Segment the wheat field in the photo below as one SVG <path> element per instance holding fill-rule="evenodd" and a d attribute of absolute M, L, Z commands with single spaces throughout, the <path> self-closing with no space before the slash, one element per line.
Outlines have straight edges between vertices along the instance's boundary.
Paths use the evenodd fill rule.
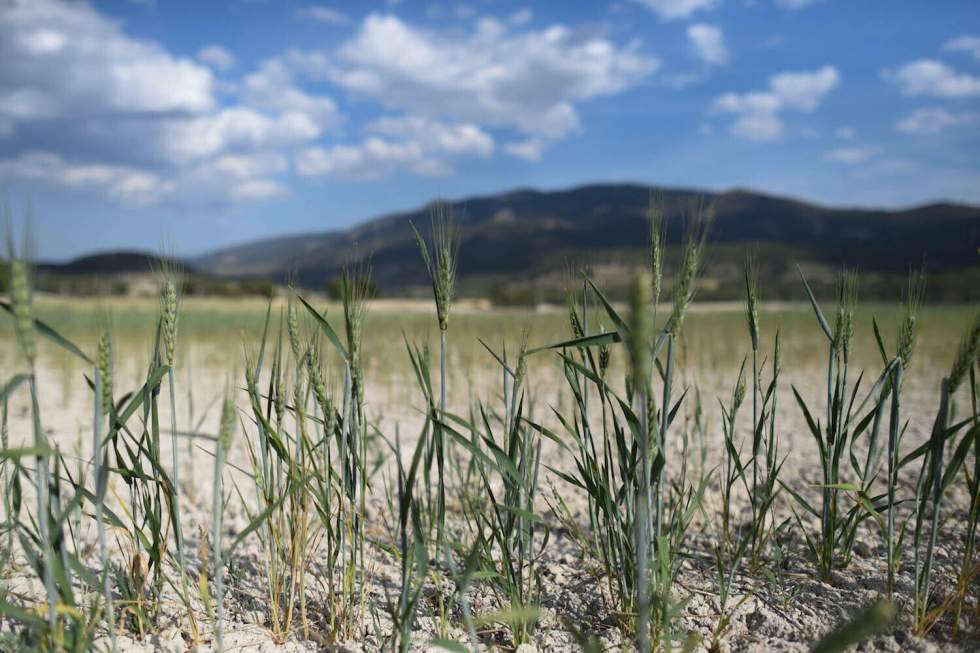
<path fill-rule="evenodd" d="M 886 650 L 957 650 L 977 645 L 979 557 L 975 550 L 980 436 L 976 375 L 980 332 L 974 308 L 921 305 L 917 276 L 894 304 L 862 305 L 854 299 L 856 278 L 844 274 L 838 301 L 810 302 L 803 279 L 797 303 L 767 304 L 746 263 L 746 303 L 698 304 L 695 294 L 699 242 L 689 243 L 676 288 L 659 288 L 657 263 L 636 278 L 631 302 L 614 306 L 587 279 L 574 282 L 568 305 L 506 310 L 454 298 L 452 235 L 420 243 L 433 278 L 435 303 L 369 299 L 366 268 L 350 268 L 340 303 L 286 289 L 273 301 L 182 298 L 178 272 L 160 277 L 160 298 L 81 299 L 32 296 L 28 270 L 13 279 L 0 341 L 3 399 L 0 649 L 61 651 L 280 650 L 841 650 L 860 642 Z"/>

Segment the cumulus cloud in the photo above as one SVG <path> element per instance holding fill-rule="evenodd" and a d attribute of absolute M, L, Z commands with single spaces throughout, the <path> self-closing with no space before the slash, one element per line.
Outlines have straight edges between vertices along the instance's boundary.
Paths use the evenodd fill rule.
<path fill-rule="evenodd" d="M 311 20 L 322 23 L 341 26 L 349 24 L 350 20 L 348 16 L 341 11 L 322 5 L 312 5 L 297 10 L 296 15 L 298 18 Z"/>
<path fill-rule="evenodd" d="M 43 107 L 44 117 L 72 117 L 82 110 L 93 113 L 121 115 L 210 111 L 215 105 L 213 77 L 210 70 L 189 59 L 175 57 L 156 44 L 127 37 L 115 23 L 106 20 L 87 4 L 64 4 L 50 0 L 16 0 L 0 4 L 0 73 L 0 117 L 15 122 L 31 119 L 35 107 Z"/>
<path fill-rule="evenodd" d="M 0 162 L 0 179 L 101 195 L 128 205 L 145 205 L 169 200 L 218 202 L 254 200 L 287 192 L 284 184 L 275 178 L 288 172 L 288 152 L 308 145 L 341 119 L 332 99 L 299 90 L 292 73 L 275 60 L 267 61 L 231 88 L 231 98 L 222 107 L 217 98 L 212 69 L 226 71 L 236 65 L 235 55 L 219 45 L 209 45 L 197 52 L 197 61 L 174 56 L 157 43 L 125 34 L 119 24 L 102 16 L 88 4 L 40 0 L 0 2 L 0 59 L 11 63 L 0 66 L 0 137 L 4 138 L 4 155 Z"/>
<path fill-rule="evenodd" d="M 975 59 L 980 60 L 980 36 L 972 35 L 964 35 L 949 40 L 943 46 L 944 50 L 952 52 L 962 52 L 973 56 Z"/>
<path fill-rule="evenodd" d="M 907 63 L 895 71 L 887 70 L 882 73 L 884 78 L 895 84 L 903 94 L 913 96 L 919 95 L 953 99 L 980 96 L 980 77 L 965 73 L 960 73 L 942 62 L 930 59 L 921 59 Z"/>
<path fill-rule="evenodd" d="M 723 64 L 728 60 L 729 54 L 725 44 L 722 29 L 718 26 L 702 23 L 689 25 L 687 34 L 692 50 L 697 57 L 706 63 L 712 65 L 718 65 Z"/>
<path fill-rule="evenodd" d="M 825 66 L 813 72 L 787 72 L 776 75 L 770 79 L 770 89 L 782 102 L 786 107 L 809 111 L 815 110 L 825 96 L 839 84 L 840 76 L 835 67 Z"/>
<path fill-rule="evenodd" d="M 367 126 L 368 135 L 361 143 L 337 145 L 329 148 L 318 146 L 308 148 L 299 154 L 296 161 L 296 169 L 301 174 L 309 177 L 330 175 L 353 179 L 377 179 L 401 170 L 427 176 L 447 175 L 452 171 L 451 163 L 454 159 L 470 156 L 485 158 L 494 153 L 494 142 L 491 136 L 475 125 L 458 123 L 448 124 L 420 116 L 383 117 Z"/>
<path fill-rule="evenodd" d="M 406 168 L 418 174 L 438 174 L 445 171 L 426 159 L 420 147 L 415 143 L 398 143 L 372 136 L 359 145 L 338 145 L 328 148 L 320 146 L 311 147 L 300 154 L 297 159 L 297 170 L 302 174 L 308 176 L 319 176 L 334 175 L 342 177 L 363 180 L 383 177 L 401 168 Z"/>
<path fill-rule="evenodd" d="M 519 26 L 523 26 L 529 24 L 533 19 L 533 13 L 530 9 L 525 7 L 514 12 L 509 16 L 508 20 L 512 25 Z"/>
<path fill-rule="evenodd" d="M 896 122 L 895 127 L 898 131 L 911 134 L 937 134 L 950 127 L 971 124 L 977 121 L 978 116 L 974 113 L 954 113 L 940 107 L 931 107 L 917 110 Z"/>
<path fill-rule="evenodd" d="M 772 141 L 780 139 L 784 133 L 784 125 L 780 114 L 786 110 L 813 112 L 831 91 L 839 85 L 840 76 L 835 67 L 825 66 L 814 71 L 786 72 L 770 77 L 768 90 L 740 94 L 728 93 L 715 97 L 711 112 L 732 114 L 736 117 L 730 128 L 732 134 L 746 139 L 760 141 Z"/>
<path fill-rule="evenodd" d="M 714 9 L 720 2 L 720 0 L 634 0 L 648 9 L 654 12 L 663 20 L 668 20 L 688 18 L 697 11 L 704 11 Z"/>
<path fill-rule="evenodd" d="M 221 72 L 227 72 L 236 66 L 237 60 L 233 53 L 221 46 L 217 45 L 209 45 L 199 50 L 197 54 L 197 59 L 209 65 Z"/>
<path fill-rule="evenodd" d="M 152 172 L 136 168 L 110 164 L 68 161 L 56 153 L 41 151 L 28 151 L 12 158 L 0 159 L 0 178 L 56 185 L 79 190 L 95 190 L 105 193 L 111 198 L 130 205 L 146 205 L 154 203 L 173 189 L 173 185 Z"/>
<path fill-rule="evenodd" d="M 294 74 L 282 59 L 270 59 L 261 64 L 258 70 L 245 76 L 243 84 L 243 98 L 250 105 L 264 110 L 296 116 L 302 116 L 316 124 L 321 131 L 337 123 L 339 119 L 339 113 L 335 102 L 328 96 L 308 94 L 295 85 Z"/>
<path fill-rule="evenodd" d="M 880 148 L 873 146 L 852 146 L 833 149 L 825 153 L 824 157 L 826 160 L 850 165 L 856 165 L 864 163 L 877 156 L 880 152 Z"/>
<path fill-rule="evenodd" d="M 330 79 L 358 96 L 377 100 L 388 108 L 438 119 L 446 119 L 514 130 L 526 137 L 555 141 L 581 129 L 576 103 L 599 96 L 617 93 L 632 86 L 659 67 L 658 60 L 641 52 L 638 42 L 620 46 L 596 34 L 581 33 L 560 25 L 540 30 L 513 31 L 506 25 L 492 18 L 480 19 L 472 31 L 436 33 L 410 26 L 393 15 L 369 14 L 354 37 L 339 49 L 339 64 L 327 67 Z"/>
<path fill-rule="evenodd" d="M 216 205 L 257 200 L 287 194 L 289 174 L 363 179 L 404 171 L 424 175 L 448 175 L 463 158 L 485 158 L 501 152 L 535 162 L 552 144 L 581 130 L 579 104 L 631 88 L 657 69 L 660 63 L 636 42 L 618 43 L 595 29 L 585 31 L 559 25 L 533 30 L 531 10 L 522 9 L 500 19 L 484 18 L 445 31 L 420 28 L 391 15 L 369 14 L 336 49 L 309 52 L 287 51 L 243 72 L 235 53 L 218 44 L 206 44 L 192 58 L 178 57 L 154 41 L 133 36 L 89 4 L 49 0 L 0 0 L 0 177 L 0 185 L 8 180 L 95 194 L 133 206 L 167 202 L 205 202 Z M 318 90 L 324 84 L 389 111 L 387 116 L 359 128 L 359 136 L 346 143 L 336 141 L 345 118 L 334 98 Z M 338 23 L 350 20 L 325 4 L 308 5 L 297 13 L 304 19 Z"/>

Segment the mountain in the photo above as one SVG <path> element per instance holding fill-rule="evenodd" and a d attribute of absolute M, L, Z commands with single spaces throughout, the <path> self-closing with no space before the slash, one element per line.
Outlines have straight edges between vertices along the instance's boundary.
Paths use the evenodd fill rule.
<path fill-rule="evenodd" d="M 975 298 L 980 282 L 980 207 L 941 202 L 902 210 L 827 207 L 740 189 L 714 193 L 683 189 L 659 189 L 633 184 L 596 184 L 549 192 L 524 189 L 452 202 L 460 234 L 459 284 L 462 294 L 489 294 L 502 301 L 560 296 L 569 267 L 587 265 L 613 289 L 624 286 L 630 267 L 644 260 L 649 230 L 647 218 L 651 194 L 662 202 L 667 223 L 668 269 L 684 237 L 686 217 L 699 212 L 710 219 L 710 234 L 703 293 L 715 297 L 737 296 L 740 291 L 742 262 L 748 247 L 755 248 L 762 282 L 769 285 L 768 297 L 799 296 L 795 265 L 802 265 L 824 295 L 832 286 L 836 270 L 845 265 L 860 269 L 869 297 L 895 297 L 909 269 L 926 264 L 939 299 Z M 428 284 L 411 228 L 412 223 L 425 235 L 429 233 L 431 205 L 413 211 L 384 215 L 348 230 L 268 239 L 218 251 L 189 261 L 198 270 L 216 276 L 291 279 L 303 286 L 321 289 L 339 275 L 344 264 L 354 259 L 368 259 L 378 286 L 383 294 L 423 293 Z"/>
<path fill-rule="evenodd" d="M 43 263 L 38 265 L 38 272 L 55 275 L 70 276 L 99 275 L 110 275 L 128 273 L 140 274 L 163 269 L 177 265 L 186 268 L 184 264 L 172 259 L 168 259 L 144 252 L 124 251 L 112 251 L 92 254 L 80 257 L 65 263 Z"/>

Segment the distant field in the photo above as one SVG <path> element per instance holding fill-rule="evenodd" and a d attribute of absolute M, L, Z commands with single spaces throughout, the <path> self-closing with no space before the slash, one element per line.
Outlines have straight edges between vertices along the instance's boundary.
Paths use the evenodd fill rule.
<path fill-rule="evenodd" d="M 594 376 L 589 409 L 572 389 L 581 380 L 553 351 L 530 355 L 525 369 L 515 361 L 525 335 L 531 347 L 569 340 L 573 327 L 566 305 L 497 309 L 483 302 L 461 301 L 454 306 L 447 336 L 446 421 L 463 433 L 447 441 L 445 483 L 434 458 L 420 458 L 414 500 L 399 494 L 397 468 L 435 442 L 435 398 L 421 389 L 408 349 L 418 345 L 416 364 L 431 367 L 430 394 L 439 392 L 439 326 L 430 301 L 382 300 L 367 302 L 363 325 L 363 403 L 346 428 L 345 365 L 301 306 L 295 333 L 288 328 L 287 300 L 184 298 L 179 305 L 172 391 L 159 375 L 156 393 L 130 395 L 154 374 L 151 353 L 162 305 L 153 298 L 74 299 L 40 295 L 34 301 L 35 315 L 96 359 L 99 335 L 108 327 L 113 335 L 114 398 L 151 397 L 153 408 L 132 413 L 124 429 L 114 431 L 107 508 L 126 518 L 109 526 L 115 541 L 100 555 L 87 502 L 68 550 L 98 568 L 97 555 L 109 556 L 114 576 L 120 651 L 176 650 L 190 641 L 211 642 L 214 625 L 224 623 L 227 651 L 285 643 L 289 652 L 321 650 L 323 642 L 361 645 L 357 614 L 336 605 L 338 591 L 353 608 L 371 606 L 363 650 L 389 650 L 396 613 L 387 602 L 406 554 L 406 530 L 399 531 L 399 503 L 415 506 L 427 526 L 411 537 L 435 541 L 443 523 L 455 547 L 482 546 L 480 578 L 466 591 L 430 558 L 408 583 L 425 591 L 404 636 L 426 647 L 445 630 L 455 642 L 467 642 L 460 592 L 481 622 L 478 637 L 489 649 L 514 650 L 519 639 L 536 642 L 540 650 L 575 650 L 572 623 L 579 624 L 608 651 L 629 647 L 637 627 L 632 613 L 621 613 L 635 593 L 614 586 L 632 568 L 632 529 L 616 525 L 622 514 L 635 520 L 641 428 L 627 429 L 627 414 L 649 404 L 632 397 L 629 348 L 613 344 L 602 387 Z M 805 538 L 818 531 L 816 510 L 794 522 L 802 504 L 773 484 L 771 513 L 756 512 L 748 465 L 752 445 L 751 350 L 744 302 L 692 303 L 672 354 L 660 351 L 657 365 L 672 366 L 672 404 L 679 409 L 665 441 L 670 470 L 661 482 L 678 544 L 657 543 L 673 556 L 673 591 L 686 607 L 669 620 L 670 628 L 699 637 L 704 650 L 800 650 L 882 595 L 882 530 L 870 516 L 854 532 L 854 542 L 818 570 Z M 825 422 L 828 345 L 809 302 L 760 304 L 759 404 L 782 465 L 770 478 L 814 505 L 821 501 L 821 452 L 792 393 L 795 388 L 821 423 Z M 92 366 L 38 335 L 37 385 L 43 437 L 65 456 L 61 464 L 88 482 L 93 424 Z M 930 438 L 940 384 L 974 318 L 976 307 L 943 305 L 920 309 L 916 350 L 902 387 L 903 455 Z M 904 308 L 897 304 L 868 304 L 855 309 L 846 392 L 866 392 L 884 368 L 872 330 L 875 318 L 890 356 Z M 934 598 L 947 598 L 960 577 L 971 491 L 958 475 L 946 495 L 938 531 Z M 521 518 L 524 538 L 549 544 L 516 568 L 528 598 L 501 595 L 500 546 L 518 546 L 516 539 L 485 540 L 487 529 L 506 527 L 509 513 Z M 216 584 L 210 528 L 222 522 L 228 539 L 243 531 L 262 505 L 270 516 L 227 561 L 225 616 L 214 618 L 208 592 Z M 178 490 L 186 545 L 154 540 L 165 524 L 130 517 L 135 493 L 143 497 L 142 514 L 162 510 L 156 490 L 171 470 L 180 476 Z M 26 383 L 3 404 L 4 432 L 12 447 L 29 447 L 34 428 Z M 585 491 L 583 458 L 598 451 L 624 462 L 603 481 L 619 498 L 606 508 Z M 44 591 L 22 557 L 0 558 L 9 568 L 8 597 L 41 608 Z M 0 365 L 11 379 L 26 368 L 9 316 L 0 318 Z M 917 462 L 897 475 L 900 519 L 913 515 Z M 847 442 L 840 455 L 844 483 L 871 451 L 865 435 Z M 160 585 L 135 592 L 126 585 L 142 578 L 141 562 L 151 553 L 164 556 Z M 907 542 L 895 596 L 904 605 L 911 603 L 912 547 Z M 954 650 L 946 615 L 936 633 L 922 635 L 923 651 Z M 588 333 L 613 332 L 613 321 L 593 297 L 588 306 Z M 782 333 L 778 392 L 764 399 L 776 331 Z M 264 363 L 256 385 L 247 391 L 246 365 L 255 365 L 267 315 L 271 316 Z M 346 346 L 344 306 L 313 297 Z M 904 618 L 883 644 L 892 648 L 923 632 Z M 277 622 L 294 577 L 307 604 L 285 608 L 297 622 Z M 363 553 L 332 531 L 356 534 L 353 514 L 364 514 Z M 743 532 L 753 532 L 753 562 L 732 558 Z M 152 448 L 153 472 L 136 484 L 127 474 L 148 457 L 143 446 Z M 726 417 L 746 357 L 742 412 Z M 518 494 L 503 495 L 510 469 L 525 469 Z M 181 590 L 179 550 L 186 554 L 193 589 Z M 878 494 L 886 487 L 881 474 L 865 479 L 867 492 Z M 214 444 L 233 422 L 237 431 L 226 451 Z M 743 476 L 722 481 L 737 450 Z M 357 587 L 341 583 L 336 560 L 359 579 Z M 153 609 L 141 620 L 127 612 L 137 600 Z M 626 558 L 606 559 L 597 547 L 616 545 Z M 351 433 L 360 454 L 342 469 Z M 364 464 L 353 512 L 349 484 Z M 959 420 L 970 405 L 961 389 L 954 413 Z M 225 471 L 213 476 L 217 451 L 228 457 Z M 574 432 L 586 422 L 592 441 L 586 447 Z M 723 582 L 731 583 L 731 602 L 717 603 Z M 333 414 L 332 436 L 321 438 L 326 413 Z M 265 585 L 271 564 L 280 565 L 274 588 Z M 862 506 L 841 490 L 841 509 Z M 826 301 L 822 309 L 833 323 L 837 304 Z M 468 539 L 489 514 L 504 525 L 484 526 Z M 617 305 L 617 313 L 633 325 L 632 310 Z M 964 606 L 976 606 L 975 590 L 966 589 Z M 282 366 L 275 373 L 276 343 L 281 342 Z M 585 349 L 570 348 L 571 359 L 584 361 Z M 507 358 L 507 373 L 486 347 Z M 655 390 L 669 385 L 651 370 Z M 506 395 L 519 377 L 522 395 Z M 223 482 L 225 505 L 213 498 Z M 97 629 L 107 651 L 108 629 Z M 317 382 L 331 399 L 320 402 Z M 17 471 L 32 480 L 34 466 Z M 152 642 L 170 636 L 171 648 Z M 738 571 L 725 581 L 725 564 Z M 853 419 L 871 414 L 859 406 Z M 463 564 L 464 547 L 453 558 Z"/>
<path fill-rule="evenodd" d="M 567 311 L 562 305 L 543 305 L 538 309 L 496 308 L 465 301 L 453 311 L 450 347 L 464 367 L 490 359 L 478 340 L 494 345 L 504 340 L 516 347 L 524 328 L 529 330 L 532 345 L 566 339 L 569 327 Z M 153 330 L 159 315 L 159 302 L 146 298 L 109 298 L 105 299 L 41 297 L 36 300 L 38 317 L 57 327 L 82 346 L 94 347 L 94 342 L 107 319 L 120 346 L 133 352 L 149 347 L 145 335 Z M 240 354 L 243 343 L 255 345 L 260 339 L 269 303 L 259 298 L 231 299 L 191 297 L 181 302 L 180 338 L 195 351 L 220 357 Z M 403 332 L 410 340 L 436 342 L 438 333 L 431 301 L 381 300 L 369 304 L 365 327 L 365 353 L 369 361 L 391 361 L 391 355 L 404 357 Z M 684 343 L 694 367 L 736 368 L 744 353 L 731 344 L 732 333 L 741 335 L 745 328 L 744 304 L 737 302 L 695 303 L 686 324 Z M 761 318 L 765 326 L 764 339 L 772 340 L 776 328 L 782 333 L 783 352 L 787 362 L 822 362 L 826 352 L 817 344 L 819 332 L 808 302 L 763 304 Z M 977 310 L 969 305 L 941 305 L 922 309 L 921 338 L 917 355 L 927 361 L 949 357 L 950 344 L 958 339 Z M 893 341 L 900 309 L 898 304 L 859 305 L 856 315 L 856 362 L 863 365 L 878 364 L 871 320 L 876 317 L 886 343 Z M 339 332 L 344 328 L 340 303 L 311 300 L 316 306 L 326 308 L 328 319 Z M 595 305 L 590 318 L 592 334 L 611 327 Z M 271 329 L 275 329 L 285 302 L 281 298 L 273 301 Z M 0 333 L 0 342 L 11 341 L 11 330 Z M 833 303 L 827 302 L 824 309 L 832 316 Z M 57 350 L 49 350 L 50 355 L 62 356 Z"/>

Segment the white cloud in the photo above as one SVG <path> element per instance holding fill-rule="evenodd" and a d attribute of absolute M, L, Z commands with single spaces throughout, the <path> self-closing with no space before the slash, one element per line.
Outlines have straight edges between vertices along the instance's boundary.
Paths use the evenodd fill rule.
<path fill-rule="evenodd" d="M 937 134 L 950 127 L 971 124 L 977 121 L 978 117 L 976 113 L 954 113 L 939 107 L 918 109 L 895 123 L 895 128 L 899 131 L 912 134 Z"/>
<path fill-rule="evenodd" d="M 491 136 L 474 124 L 447 124 L 434 121 L 428 118 L 418 116 L 382 117 L 368 126 L 367 131 L 393 137 L 410 138 L 418 142 L 428 151 L 434 151 L 451 155 L 471 155 L 486 157 L 492 155 L 495 146 Z"/>
<path fill-rule="evenodd" d="M 312 5 L 297 10 L 296 14 L 298 18 L 311 20 L 322 23 L 341 26 L 349 24 L 350 20 L 348 16 L 338 10 L 322 5 Z"/>
<path fill-rule="evenodd" d="M 277 181 L 270 179 L 249 179 L 233 185 L 229 189 L 231 198 L 238 201 L 243 201 L 262 200 L 284 195 L 288 194 L 288 188 L 283 184 Z"/>
<path fill-rule="evenodd" d="M 75 190 L 94 190 L 105 194 L 110 198 L 129 205 L 145 205 L 155 203 L 164 194 L 172 190 L 172 185 L 151 172 L 132 167 L 93 163 L 68 162 L 56 153 L 40 151 L 29 151 L 14 157 L 0 160 L 0 178 L 42 183 Z"/>
<path fill-rule="evenodd" d="M 711 108 L 711 112 L 732 114 L 736 117 L 729 130 L 732 134 L 746 139 L 760 141 L 772 141 L 780 139 L 784 133 L 784 125 L 780 114 L 785 110 L 808 112 L 814 111 L 824 99 L 840 82 L 840 75 L 833 66 L 826 66 L 810 72 L 784 72 L 771 77 L 768 90 L 741 94 L 727 93 L 716 97 Z"/>
<path fill-rule="evenodd" d="M 174 56 L 155 43 L 131 38 L 124 34 L 116 23 L 106 20 L 87 4 L 56 2 L 52 0 L 0 2 L 0 84 L 4 92 L 0 104 L 0 118 L 16 122 L 30 119 L 21 112 L 25 97 L 44 104 L 44 116 L 72 118 L 81 110 L 99 114 L 158 114 L 207 111 L 215 106 L 212 72 L 191 60 Z"/>
<path fill-rule="evenodd" d="M 519 26 L 523 26 L 529 24 L 533 18 L 533 13 L 530 9 L 525 7 L 514 12 L 509 16 L 508 20 L 512 25 Z"/>
<path fill-rule="evenodd" d="M 199 50 L 197 54 L 198 60 L 208 64 L 220 72 L 227 72 L 236 66 L 237 60 L 233 53 L 221 46 L 217 45 L 209 45 Z"/>
<path fill-rule="evenodd" d="M 645 52 L 638 41 L 619 43 L 594 28 L 578 30 L 561 25 L 533 29 L 531 10 L 521 9 L 501 19 L 483 18 L 442 31 L 419 28 L 390 15 L 369 14 L 337 50 L 304 53 L 289 51 L 242 72 L 233 52 L 217 44 L 205 44 L 193 59 L 176 56 L 158 43 L 127 34 L 121 24 L 103 15 L 92 4 L 44 0 L 0 0 L 0 139 L 0 181 L 98 195 L 129 205 L 205 202 L 210 206 L 264 199 L 288 192 L 287 174 L 369 179 L 400 171 L 426 175 L 449 174 L 462 159 L 488 157 L 500 152 L 537 161 L 551 144 L 581 130 L 578 104 L 633 87 L 657 69 L 660 61 Z M 390 111 L 390 115 L 367 125 L 353 142 L 337 143 L 337 129 L 345 120 L 335 100 L 318 89 L 326 82 Z M 340 21 L 326 4 L 308 6 L 301 14 L 308 20 Z"/>
<path fill-rule="evenodd" d="M 823 0 L 775 0 L 777 5 L 783 8 L 791 10 L 799 10 L 822 1 Z"/>
<path fill-rule="evenodd" d="M 634 0 L 648 9 L 654 12 L 663 20 L 669 20 L 687 18 L 698 11 L 706 10 L 710 10 L 720 4 L 720 0 Z"/>
<path fill-rule="evenodd" d="M 360 180 L 381 178 L 401 169 L 406 169 L 416 174 L 429 175 L 447 174 L 447 170 L 439 164 L 426 158 L 422 149 L 416 142 L 395 142 L 372 136 L 359 145 L 337 145 L 328 149 L 318 146 L 309 149 L 300 154 L 297 160 L 297 168 L 301 174 L 309 176 L 319 176 L 330 175 Z"/>
<path fill-rule="evenodd" d="M 301 90 L 295 85 L 293 73 L 285 62 L 279 59 L 271 59 L 262 63 L 258 70 L 245 76 L 243 86 L 243 96 L 247 103 L 260 109 L 303 116 L 315 123 L 321 131 L 339 122 L 339 113 L 335 102 L 327 96 L 309 94 Z"/>
<path fill-rule="evenodd" d="M 723 64 L 728 60 L 729 54 L 725 44 L 722 30 L 719 26 L 701 23 L 689 25 L 687 35 L 692 49 L 695 55 L 706 63 L 713 65 Z"/>
<path fill-rule="evenodd" d="M 216 113 L 184 120 L 167 122 L 160 130 L 160 149 L 177 164 L 185 164 L 191 161 L 219 155 L 227 151 L 251 151 L 297 145 L 316 139 L 323 133 L 321 127 L 308 116 L 300 112 L 285 112 L 274 118 L 249 108 L 233 107 Z"/>
<path fill-rule="evenodd" d="M 284 64 L 270 59 L 239 83 L 228 83 L 228 106 L 218 106 L 212 69 L 227 70 L 235 64 L 234 54 L 213 44 L 198 51 L 198 61 L 176 57 L 154 42 L 126 35 L 118 23 L 106 18 L 88 4 L 40 0 L 0 2 L 0 84 L 0 135 L 5 139 L 0 168 L 0 186 L 11 180 L 33 186 L 100 195 L 127 205 L 193 201 L 216 203 L 254 200 L 285 192 L 285 185 L 274 177 L 287 173 L 289 156 L 319 138 L 341 119 L 332 99 L 301 90 Z"/>
<path fill-rule="evenodd" d="M 972 55 L 975 59 L 980 60 L 980 36 L 970 35 L 964 35 L 952 39 L 946 42 L 943 46 L 943 50 L 954 52 L 963 52 Z"/>
<path fill-rule="evenodd" d="M 309 147 L 297 156 L 296 169 L 304 176 L 335 176 L 354 179 L 374 179 L 383 177 L 400 170 L 427 176 L 446 175 L 452 171 L 452 160 L 466 156 L 488 157 L 495 151 L 492 137 L 477 126 L 470 124 L 446 124 L 420 116 L 383 117 L 367 126 L 368 136 L 358 145 L 343 144 L 327 148 L 320 146 Z"/>
<path fill-rule="evenodd" d="M 288 161 L 286 157 L 278 153 L 264 153 L 262 154 L 229 154 L 219 157 L 213 161 L 212 166 L 216 171 L 238 179 L 246 179 L 284 172 L 288 169 Z"/>
<path fill-rule="evenodd" d="M 833 149 L 825 153 L 824 157 L 826 160 L 850 165 L 856 165 L 864 163 L 877 156 L 881 149 L 874 146 L 852 146 Z"/>
<path fill-rule="evenodd" d="M 387 107 L 418 115 L 515 130 L 525 136 L 555 141 L 581 128 L 575 104 L 598 96 L 615 94 L 636 84 L 660 65 L 656 59 L 641 52 L 638 42 L 622 46 L 590 33 L 580 33 L 559 25 L 536 31 L 512 31 L 508 26 L 493 19 L 481 19 L 472 31 L 437 33 L 412 27 L 394 16 L 373 14 L 367 16 L 357 34 L 339 50 L 340 63 L 327 69 L 330 79 L 357 95 L 374 99 Z"/>
<path fill-rule="evenodd" d="M 548 144 L 544 139 L 534 137 L 509 143 L 504 145 L 504 151 L 514 157 L 523 159 L 530 162 L 537 162 L 541 160 L 544 152 Z"/>
<path fill-rule="evenodd" d="M 835 134 L 838 138 L 842 140 L 851 141 L 855 139 L 857 135 L 856 131 L 853 127 L 847 126 L 841 126 L 835 130 Z"/>
<path fill-rule="evenodd" d="M 939 60 L 921 59 L 907 63 L 895 71 L 886 70 L 882 73 L 885 78 L 897 85 L 904 95 L 921 95 L 945 98 L 963 98 L 980 96 L 980 77 L 964 73 L 959 73 Z"/>
<path fill-rule="evenodd" d="M 776 75 L 770 79 L 770 88 L 781 100 L 785 106 L 806 111 L 814 111 L 825 96 L 839 84 L 840 76 L 835 67 L 825 66 L 813 72 L 789 72 Z"/>

